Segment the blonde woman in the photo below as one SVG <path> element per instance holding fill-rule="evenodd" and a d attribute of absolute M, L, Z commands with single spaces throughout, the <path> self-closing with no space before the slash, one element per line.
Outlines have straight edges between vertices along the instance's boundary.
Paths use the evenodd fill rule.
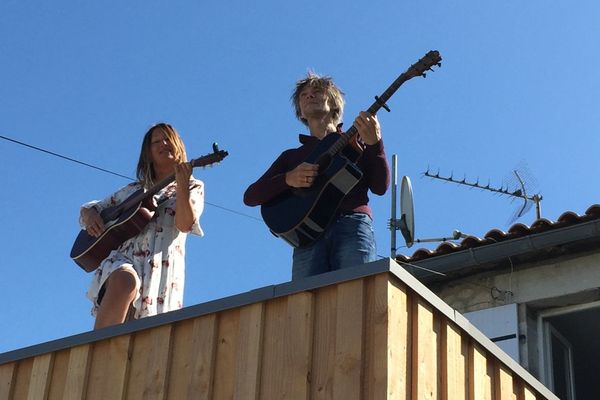
<path fill-rule="evenodd" d="M 153 196 L 159 205 L 147 226 L 136 236 L 124 242 L 103 261 L 96 271 L 87 294 L 93 304 L 92 313 L 96 318 L 94 329 L 121 323 L 130 318 L 136 319 L 178 309 L 183 306 L 183 296 L 185 269 L 185 242 L 188 233 L 203 236 L 199 221 L 204 205 L 204 184 L 191 176 L 192 168 L 187 161 L 185 147 L 179 135 L 170 124 L 159 123 L 148 130 L 143 139 L 137 170 L 137 182 L 127 185 L 102 201 L 92 201 L 83 205 L 80 212 L 80 224 L 91 236 L 99 237 L 105 229 L 100 213 L 105 208 L 117 205 L 142 188 L 148 189 L 164 178 L 174 174 L 176 179 Z"/>

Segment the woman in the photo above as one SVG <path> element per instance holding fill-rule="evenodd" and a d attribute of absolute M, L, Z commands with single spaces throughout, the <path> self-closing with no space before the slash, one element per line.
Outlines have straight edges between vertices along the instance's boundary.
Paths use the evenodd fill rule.
<path fill-rule="evenodd" d="M 92 314 L 96 316 L 95 329 L 124 322 L 129 316 L 136 319 L 181 308 L 183 304 L 185 240 L 188 232 L 202 236 L 199 220 L 204 204 L 204 184 L 191 176 L 192 168 L 187 161 L 184 144 L 173 127 L 165 123 L 159 123 L 151 128 L 144 136 L 137 169 L 138 182 L 127 185 L 102 201 L 93 201 L 83 205 L 80 214 L 80 224 L 91 236 L 99 237 L 105 229 L 100 213 L 105 208 L 119 204 L 141 188 L 148 189 L 164 178 L 175 173 L 175 180 L 160 191 L 154 196 L 159 206 L 150 222 L 138 235 L 126 241 L 103 261 L 96 271 L 87 295 L 93 303 Z"/>

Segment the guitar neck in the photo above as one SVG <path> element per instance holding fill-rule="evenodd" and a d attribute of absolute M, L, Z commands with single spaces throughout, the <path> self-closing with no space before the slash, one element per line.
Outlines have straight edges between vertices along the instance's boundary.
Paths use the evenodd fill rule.
<path fill-rule="evenodd" d="M 107 212 L 106 216 L 103 214 L 105 221 L 116 219 L 124 211 L 132 208 L 152 197 L 169 184 L 175 180 L 175 174 L 171 174 L 161 180 L 146 191 L 132 196 L 119 205 L 114 207 Z M 205 167 L 219 162 L 229 155 L 227 151 L 218 149 L 217 143 L 213 143 L 213 153 L 202 156 L 198 158 L 194 159 L 189 162 L 192 168 L 201 167 Z"/>
<path fill-rule="evenodd" d="M 106 216 L 106 220 L 112 220 L 118 218 L 124 210 L 127 210 L 138 205 L 153 196 L 173 181 L 175 180 L 175 173 L 158 182 L 156 185 L 152 186 L 148 191 L 142 192 L 135 196 L 129 198 L 111 210 L 111 212 Z"/>
<path fill-rule="evenodd" d="M 143 201 L 147 199 L 152 196 L 153 196 L 169 184 L 175 180 L 175 174 L 171 174 L 160 181 L 147 191 L 141 196 L 142 198 L 138 201 Z"/>
<path fill-rule="evenodd" d="M 416 63 L 412 65 L 403 73 L 379 96 L 375 96 L 375 102 L 368 108 L 367 112 L 375 116 L 380 108 L 384 107 L 388 111 L 390 111 L 386 103 L 395 93 L 403 83 L 417 76 L 425 76 L 425 71 L 430 70 L 432 65 L 440 65 L 441 58 L 438 51 L 430 51 Z M 353 124 L 330 148 L 328 152 L 328 156 L 333 156 L 341 151 L 354 137 L 359 132 Z"/>
<path fill-rule="evenodd" d="M 398 77 L 380 96 L 376 96 L 375 101 L 366 111 L 374 117 L 377 113 L 393 95 L 399 88 L 402 84 L 412 77 L 406 77 L 407 73 L 405 72 Z M 340 152 L 358 133 L 357 129 L 353 124 L 330 148 L 328 152 L 330 156 L 332 156 Z"/>

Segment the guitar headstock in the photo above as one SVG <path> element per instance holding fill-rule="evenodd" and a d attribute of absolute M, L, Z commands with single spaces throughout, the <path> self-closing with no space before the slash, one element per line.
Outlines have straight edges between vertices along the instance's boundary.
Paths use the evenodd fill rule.
<path fill-rule="evenodd" d="M 438 51 L 432 50 L 420 59 L 407 70 L 405 74 L 409 75 L 411 78 L 414 77 L 421 76 L 426 77 L 426 71 L 435 71 L 431 68 L 434 66 L 441 67 L 441 63 L 442 59 Z"/>
<path fill-rule="evenodd" d="M 228 156 L 228 152 L 224 150 L 219 150 L 217 143 L 213 143 L 212 148 L 213 146 L 213 153 L 205 155 L 195 159 L 191 160 L 190 163 L 192 167 L 204 167 L 209 166 L 213 164 L 218 163 Z"/>
<path fill-rule="evenodd" d="M 382 107 L 389 112 L 391 111 L 386 102 L 396 91 L 403 83 L 417 76 L 426 76 L 426 71 L 433 71 L 432 67 L 437 65 L 440 68 L 442 59 L 438 51 L 431 50 L 414 64 L 409 67 L 407 71 L 403 73 L 379 96 L 375 96 L 375 101 L 367 111 L 373 115 Z"/>

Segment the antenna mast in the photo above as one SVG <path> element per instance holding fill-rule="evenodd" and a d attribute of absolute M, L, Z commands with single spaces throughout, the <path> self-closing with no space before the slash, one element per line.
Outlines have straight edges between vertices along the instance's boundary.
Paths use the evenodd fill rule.
<path fill-rule="evenodd" d="M 401 219 L 396 219 L 397 189 L 397 155 L 392 155 L 392 192 L 391 217 L 388 225 L 391 232 L 391 258 L 396 259 L 396 231 L 400 230 L 405 240 L 407 247 L 411 247 L 415 241 L 414 236 L 415 229 L 414 226 L 414 213 L 412 195 L 412 190 L 409 177 L 405 176 L 402 178 L 401 197 Z"/>
<path fill-rule="evenodd" d="M 532 204 L 527 202 L 532 200 L 536 205 L 536 213 L 537 219 L 541 219 L 541 201 L 543 198 L 540 194 L 528 195 L 526 187 L 526 183 L 520 175 L 518 170 L 516 169 L 512 171 L 516 178 L 520 187 L 520 188 L 513 191 L 508 191 L 508 184 L 506 187 L 502 186 L 499 188 L 491 187 L 489 181 L 486 186 L 481 185 L 478 180 L 475 182 L 468 182 L 465 177 L 461 180 L 455 179 L 452 174 L 448 177 L 440 176 L 439 171 L 435 174 L 431 173 L 429 169 L 422 175 L 435 179 L 475 188 L 509 196 L 515 198 L 520 198 L 524 200 L 523 206 L 515 213 L 514 220 L 515 220 L 523 216 L 529 209 Z"/>
<path fill-rule="evenodd" d="M 400 230 L 406 242 L 406 247 L 411 247 L 414 243 L 419 241 L 414 239 L 415 230 L 414 225 L 414 213 L 412 195 L 412 190 L 409 177 L 405 176 L 402 178 L 401 195 L 400 204 L 401 202 L 401 218 L 397 220 L 397 210 L 396 206 L 397 202 L 397 154 L 392 155 L 392 181 L 391 202 L 391 217 L 389 221 L 388 226 L 391 232 L 391 258 L 396 258 L 396 231 Z"/>
<path fill-rule="evenodd" d="M 397 225 L 396 212 L 397 186 L 397 155 L 393 153 L 392 160 L 392 175 L 391 208 L 391 218 L 389 222 L 389 226 L 391 233 L 391 241 L 390 239 L 391 248 L 390 257 L 395 260 L 396 258 L 396 230 L 398 229 Z"/>

